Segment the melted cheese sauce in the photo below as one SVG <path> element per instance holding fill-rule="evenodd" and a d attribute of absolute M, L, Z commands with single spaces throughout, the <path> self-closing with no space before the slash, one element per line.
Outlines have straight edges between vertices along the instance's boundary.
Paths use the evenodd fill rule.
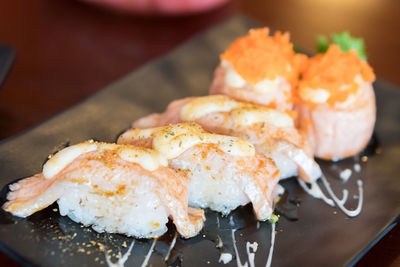
<path fill-rule="evenodd" d="M 122 145 L 101 143 L 89 141 L 84 143 L 79 144 L 68 147 L 62 150 L 49 159 L 43 166 L 43 174 L 45 178 L 50 179 L 56 175 L 69 164 L 81 155 L 90 152 L 94 151 L 115 150 L 122 159 L 126 161 L 136 163 L 145 169 L 151 171 L 155 170 L 161 166 L 167 166 L 168 164 L 167 159 L 155 150 L 127 145 Z"/>
<path fill-rule="evenodd" d="M 96 144 L 88 142 L 84 143 L 71 146 L 66 148 L 60 151 L 53 156 L 44 164 L 43 169 L 43 174 L 45 178 L 49 179 L 53 177 L 69 164 L 82 154 L 90 152 L 95 151 L 97 148 Z"/>
<path fill-rule="evenodd" d="M 208 96 L 195 98 L 182 108 L 180 114 L 181 119 L 185 121 L 192 121 L 205 115 L 215 112 L 228 112 L 235 108 L 243 106 L 243 104 L 227 97 L 222 95 L 214 95 L 212 96 Z"/>
<path fill-rule="evenodd" d="M 245 108 L 235 109 L 232 112 L 232 116 L 237 124 L 245 126 L 257 123 L 265 122 L 266 123 L 272 125 L 276 127 L 294 127 L 294 123 L 292 118 L 288 115 L 286 113 L 271 109 L 258 107 L 255 109 L 251 107 L 243 107 Z"/>
<path fill-rule="evenodd" d="M 153 149 L 158 151 L 169 159 L 175 158 L 177 157 L 190 148 L 198 144 L 205 143 L 210 143 L 217 144 L 219 149 L 234 156 L 254 156 L 255 152 L 254 146 L 247 141 L 240 138 L 214 134 L 205 132 L 198 124 L 192 123 L 178 123 L 180 124 L 169 125 L 169 126 L 153 128 L 151 136 L 153 137 Z M 140 129 L 135 129 L 136 136 L 141 136 L 141 132 Z M 148 132 L 148 129 L 144 130 Z"/>
<path fill-rule="evenodd" d="M 210 95 L 212 96 L 199 97 L 192 100 L 181 108 L 180 118 L 184 121 L 192 121 L 215 112 L 231 112 L 231 117 L 237 125 L 246 126 L 256 123 L 261 123 L 263 122 L 278 127 L 294 127 L 294 121 L 289 115 L 284 112 L 264 107 L 236 101 L 226 96 L 220 95 Z"/>

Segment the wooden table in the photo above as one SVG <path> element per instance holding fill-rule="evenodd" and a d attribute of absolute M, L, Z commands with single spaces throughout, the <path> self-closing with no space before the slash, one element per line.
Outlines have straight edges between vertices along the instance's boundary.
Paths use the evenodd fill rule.
<path fill-rule="evenodd" d="M 0 91 L 0 140 L 19 133 L 37 124 L 80 101 L 94 92 L 146 62 L 166 53 L 189 38 L 237 12 L 246 14 L 275 29 L 291 31 L 292 40 L 298 45 L 310 51 L 314 50 L 316 36 L 346 29 L 356 36 L 363 36 L 366 42 L 369 61 L 374 68 L 378 77 L 400 86 L 400 77 L 398 67 L 400 60 L 400 2 L 388 0 L 325 0 L 289 0 L 283 1 L 261 0 L 236 0 L 210 12 L 191 16 L 169 17 L 157 17 L 124 15 L 71 0 L 38 0 L 34 1 L 1 1 L 0 6 L 0 42 L 13 46 L 17 52 L 16 61 L 8 79 Z M 373 248 L 368 252 L 358 264 L 360 266 L 400 266 L 400 227 L 398 226 L 391 231 Z M 19 266 L 5 254 L 0 254 L 0 264 L 6 266 Z"/>

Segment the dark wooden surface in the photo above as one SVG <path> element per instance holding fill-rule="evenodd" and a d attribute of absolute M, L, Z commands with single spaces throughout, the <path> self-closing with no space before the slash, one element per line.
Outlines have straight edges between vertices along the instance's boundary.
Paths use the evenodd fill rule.
<path fill-rule="evenodd" d="M 30 1 L 0 1 L 0 42 L 13 46 L 17 52 L 16 61 L 8 79 L 0 90 L 0 139 L 5 139 L 26 130 L 78 102 L 113 81 L 148 61 L 166 53 L 181 43 L 235 13 L 239 12 L 250 16 L 275 29 L 291 31 L 292 40 L 298 45 L 312 52 L 315 47 L 316 34 L 326 34 L 347 29 L 354 35 L 365 37 L 370 62 L 379 78 L 390 82 L 400 87 L 400 78 L 398 65 L 400 61 L 400 2 L 391 0 L 289 0 L 283 1 L 261 0 L 235 0 L 215 10 L 197 15 L 173 17 L 157 17 L 120 14 L 71 0 L 34 0 Z M 400 266 L 400 227 L 397 226 L 363 257 L 357 266 Z M 0 266 L 19 266 L 13 260 L 0 253 Z"/>

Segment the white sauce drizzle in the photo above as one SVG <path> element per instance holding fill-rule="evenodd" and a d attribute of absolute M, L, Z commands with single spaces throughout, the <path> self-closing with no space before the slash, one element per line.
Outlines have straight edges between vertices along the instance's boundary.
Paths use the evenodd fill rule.
<path fill-rule="evenodd" d="M 346 169 L 340 172 L 340 179 L 345 182 L 347 182 L 350 178 L 352 175 L 352 170 L 351 170 L 347 168 Z"/>
<path fill-rule="evenodd" d="M 357 180 L 358 192 L 359 190 L 358 204 L 356 209 L 352 210 L 347 209 L 344 205 L 347 200 L 348 196 L 348 190 L 344 189 L 343 190 L 343 195 L 342 199 L 339 199 L 334 193 L 331 188 L 329 183 L 326 178 L 322 175 L 321 178 L 323 184 L 327 190 L 327 191 L 337 205 L 347 216 L 352 217 L 359 215 L 362 209 L 363 201 L 363 183 L 361 179 Z"/>
<path fill-rule="evenodd" d="M 266 263 L 266 267 L 270 267 L 271 265 L 274 248 L 275 240 L 276 233 L 275 232 L 276 224 L 271 224 L 271 243 L 268 258 Z"/>
<path fill-rule="evenodd" d="M 258 246 L 258 244 L 257 242 L 251 243 L 247 241 L 246 246 L 246 251 L 248 255 L 248 260 L 250 267 L 254 267 L 255 265 L 254 261 L 255 259 L 255 254 L 257 250 Z M 252 249 L 253 251 L 249 250 Z"/>
<path fill-rule="evenodd" d="M 154 247 L 157 241 L 157 239 L 154 239 L 152 244 L 146 256 L 144 261 L 141 266 L 142 267 L 148 266 L 147 265 L 154 249 Z"/>
<path fill-rule="evenodd" d="M 106 254 L 105 256 L 107 264 L 110 267 L 124 267 L 124 265 L 128 258 L 131 254 L 131 251 L 135 243 L 133 240 L 129 248 L 126 253 L 122 256 L 120 250 L 118 256 L 119 254 L 118 261 L 115 263 L 114 264 L 111 260 L 111 257 L 109 256 L 107 251 L 104 253 Z"/>
<path fill-rule="evenodd" d="M 236 262 L 238 267 L 248 267 L 250 264 L 250 267 L 254 267 L 255 265 L 255 255 L 258 247 L 258 243 L 256 242 L 252 243 L 248 242 L 246 244 L 246 250 L 248 257 L 248 262 L 246 261 L 243 265 L 241 262 L 239 253 L 237 248 L 236 243 L 235 235 L 236 229 L 232 229 L 231 231 L 233 244 L 236 256 Z M 271 224 L 271 242 L 267 261 L 266 263 L 266 267 L 270 267 L 271 265 L 274 248 L 276 232 L 275 233 L 276 225 L 277 224 Z M 249 250 L 251 248 L 253 251 Z"/>
<path fill-rule="evenodd" d="M 305 192 L 311 196 L 318 199 L 321 199 L 330 206 L 334 208 L 335 204 L 333 200 L 328 198 L 322 191 L 316 181 L 312 182 L 311 183 L 311 188 L 308 187 L 305 181 L 299 178 L 298 177 L 298 182 Z"/>
<path fill-rule="evenodd" d="M 357 164 L 354 164 L 354 168 L 355 172 L 360 173 L 361 171 L 361 165 L 359 163 L 355 163 Z"/>
<path fill-rule="evenodd" d="M 218 262 L 220 263 L 223 262 L 221 263 L 226 264 L 232 261 L 232 254 L 228 253 L 221 253 L 220 257 Z"/>
<path fill-rule="evenodd" d="M 218 234 L 217 236 L 218 242 L 216 246 L 218 248 L 222 248 L 223 246 L 223 242 L 220 236 Z"/>
<path fill-rule="evenodd" d="M 246 262 L 243 266 L 240 259 L 240 257 L 236 244 L 235 233 L 236 229 L 232 229 L 231 232 L 232 230 L 232 237 L 234 249 L 235 250 L 237 266 L 240 267 L 248 267 L 248 263 Z"/>
<path fill-rule="evenodd" d="M 165 261 L 169 261 L 168 260 L 170 256 L 170 254 L 175 245 L 177 238 L 177 233 L 176 231 L 173 239 L 171 243 L 168 251 L 164 259 Z"/>

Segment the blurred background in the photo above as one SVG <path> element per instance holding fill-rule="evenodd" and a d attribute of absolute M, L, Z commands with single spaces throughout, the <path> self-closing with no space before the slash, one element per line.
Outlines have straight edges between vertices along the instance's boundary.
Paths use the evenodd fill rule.
<path fill-rule="evenodd" d="M 127 0 L 88 0 L 87 2 L 71 0 L 36 0 L 24 1 L 0 1 L 0 42 L 12 46 L 16 51 L 16 60 L 7 80 L 0 90 L 0 140 L 14 135 L 31 127 L 80 101 L 89 95 L 145 63 L 165 54 L 182 43 L 234 14 L 244 14 L 271 28 L 290 32 L 293 42 L 307 51 L 315 51 L 317 35 L 348 30 L 353 36 L 363 37 L 366 43 L 369 62 L 374 68 L 378 78 L 400 86 L 400 77 L 398 65 L 400 61 L 400 1 L 390 0 L 287 0 L 283 1 L 261 0 L 142 0 L 135 3 Z M 400 231 L 398 225 L 360 261 L 359 266 L 400 266 Z M 18 266 L 15 262 L 3 254 L 0 254 L 0 265 Z"/>

